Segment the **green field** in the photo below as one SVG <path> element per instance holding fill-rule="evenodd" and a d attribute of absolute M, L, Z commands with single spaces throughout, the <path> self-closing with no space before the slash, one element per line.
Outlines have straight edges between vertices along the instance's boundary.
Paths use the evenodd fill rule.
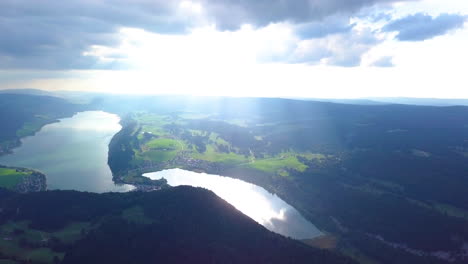
<path fill-rule="evenodd" d="M 298 153 L 291 149 L 285 150 L 280 154 L 272 155 L 265 153 L 261 153 L 260 158 L 252 152 L 241 152 L 239 148 L 224 138 L 218 133 L 211 131 L 200 130 L 189 126 L 190 120 L 208 118 L 207 116 L 180 113 L 182 114 L 161 115 L 153 113 L 141 112 L 137 112 L 132 116 L 138 123 L 139 133 L 136 137 L 138 141 L 138 147 L 134 147 L 135 154 L 131 163 L 134 166 L 140 166 L 151 162 L 160 163 L 170 161 L 182 153 L 193 159 L 206 161 L 231 166 L 237 166 L 262 171 L 273 175 L 288 176 L 291 170 L 295 170 L 299 172 L 304 172 L 308 167 L 298 159 L 299 156 L 308 160 L 317 160 L 320 162 L 328 157 L 318 153 Z M 264 135 L 256 135 L 253 138 L 258 141 L 264 141 Z M 183 164 L 174 164 L 171 166 L 183 166 Z M 187 134 L 191 135 L 192 139 L 186 136 Z M 194 138 L 201 141 L 192 141 Z M 226 122 L 232 124 L 237 122 Z"/>
<path fill-rule="evenodd" d="M 155 139 L 150 141 L 145 144 L 145 148 L 146 147 L 150 149 L 165 150 L 175 150 L 183 147 L 181 142 L 173 139 L 165 138 L 158 138 L 160 139 Z"/>
<path fill-rule="evenodd" d="M 283 153 L 275 157 L 263 159 L 259 159 L 245 165 L 247 167 L 259 170 L 265 172 L 274 174 L 282 176 L 290 176 L 286 169 L 290 169 L 302 172 L 306 170 L 307 166 L 300 162 L 294 154 L 290 153 Z"/>
<path fill-rule="evenodd" d="M 194 151 L 191 156 L 195 159 L 204 160 L 212 162 L 218 162 L 228 164 L 238 164 L 248 162 L 248 160 L 245 156 L 237 154 L 233 152 L 225 153 L 217 152 L 212 144 L 208 144 L 205 152 L 201 153 Z"/>
<path fill-rule="evenodd" d="M 49 239 L 54 238 L 58 239 L 63 243 L 72 243 L 82 237 L 82 230 L 88 229 L 91 225 L 89 223 L 81 222 L 73 222 L 69 224 L 62 229 L 54 232 L 46 232 L 29 228 L 29 223 L 24 221 L 22 222 L 8 222 L 0 226 L 0 233 L 1 237 L 0 242 L 0 252 L 8 256 L 14 256 L 20 260 L 31 260 L 36 262 L 49 263 L 53 263 L 54 256 L 62 260 L 64 254 L 60 252 L 55 252 L 49 248 L 46 247 L 46 243 Z M 21 246 L 21 241 L 22 241 L 36 246 Z"/>
<path fill-rule="evenodd" d="M 51 118 L 47 116 L 41 115 L 36 115 L 34 120 L 29 122 L 25 122 L 22 127 L 22 128 L 17 131 L 16 133 L 19 138 L 33 135 L 38 131 L 45 125 L 51 123 L 54 119 Z"/>
<path fill-rule="evenodd" d="M 146 160 L 156 162 L 165 162 L 173 159 L 177 154 L 177 152 L 175 151 L 155 150 L 149 150 L 151 151 L 147 151 L 140 154 L 140 157 L 144 160 Z"/>
<path fill-rule="evenodd" d="M 17 184 L 21 182 L 23 178 L 28 176 L 32 173 L 31 172 L 27 172 L 17 171 L 16 169 L 10 168 L 0 168 L 0 187 L 10 189 L 14 188 Z"/>
<path fill-rule="evenodd" d="M 139 150 L 135 150 L 136 154 L 135 158 L 137 159 L 150 161 L 157 162 L 165 162 L 171 160 L 181 151 L 185 149 L 185 145 L 184 141 L 167 138 L 156 138 L 158 139 L 153 139 L 145 143 L 141 142 Z"/>

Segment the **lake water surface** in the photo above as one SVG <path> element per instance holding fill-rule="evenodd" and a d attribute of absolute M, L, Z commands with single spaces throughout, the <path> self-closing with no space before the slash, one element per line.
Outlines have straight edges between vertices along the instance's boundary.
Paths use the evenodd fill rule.
<path fill-rule="evenodd" d="M 14 149 L 12 154 L 0 156 L 0 164 L 35 169 L 46 174 L 48 189 L 76 190 L 94 192 L 121 192 L 130 190 L 134 187 L 127 185 L 116 185 L 112 180 L 112 174 L 107 164 L 108 154 L 108 145 L 111 139 L 121 128 L 118 115 L 97 111 L 88 111 L 79 113 L 70 118 L 61 119 L 60 122 L 46 125 L 33 136 L 24 138 L 20 147 Z"/>
<path fill-rule="evenodd" d="M 275 195 L 258 186 L 237 179 L 177 169 L 172 169 L 149 173 L 142 175 L 152 179 L 158 179 L 165 178 L 171 186 L 187 185 L 206 188 L 212 191 L 235 207 L 240 211 L 268 229 L 274 232 L 297 239 L 308 239 L 316 237 L 322 234 L 313 224 L 309 222 L 295 209 Z"/>

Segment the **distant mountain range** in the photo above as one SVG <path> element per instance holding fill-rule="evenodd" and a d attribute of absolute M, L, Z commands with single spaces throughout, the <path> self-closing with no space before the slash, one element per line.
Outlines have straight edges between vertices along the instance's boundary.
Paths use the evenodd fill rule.
<path fill-rule="evenodd" d="M 428 98 L 393 97 L 374 97 L 350 99 L 305 98 L 298 97 L 287 97 L 284 99 L 289 99 L 309 101 L 316 101 L 358 105 L 371 105 L 394 104 L 416 105 L 429 106 L 468 106 L 468 99 L 450 99 Z M 76 91 L 48 91 L 37 89 L 31 89 L 10 89 L 0 90 L 0 94 L 4 94 L 8 93 L 15 94 L 40 95 L 47 96 L 53 96 L 65 98 L 74 101 L 84 101 L 88 102 L 92 97 L 109 95 L 105 93 L 100 93 Z"/>
<path fill-rule="evenodd" d="M 414 105 L 429 106 L 468 106 L 468 99 L 449 99 L 427 98 L 420 98 L 398 97 L 368 97 L 370 98 L 350 99 L 334 99 L 312 98 L 289 98 L 291 99 L 313 101 L 317 101 L 337 103 L 345 104 L 366 105 L 371 105 L 394 104 Z"/>

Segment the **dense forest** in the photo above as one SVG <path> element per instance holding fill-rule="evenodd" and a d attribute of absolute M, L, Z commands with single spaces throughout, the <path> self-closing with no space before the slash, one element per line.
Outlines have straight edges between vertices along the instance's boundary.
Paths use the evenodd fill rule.
<path fill-rule="evenodd" d="M 315 249 L 302 243 L 271 232 L 238 211 L 232 206 L 211 192 L 201 188 L 185 187 L 176 187 L 154 192 L 141 192 L 97 194 L 68 191 L 51 191 L 19 195 L 5 190 L 0 190 L 0 228 L 3 237 L 8 237 L 8 242 L 16 244 L 19 248 L 1 246 L 7 241 L 0 242 L 0 247 L 10 250 L 0 253 L 0 259 L 12 259 L 22 263 L 41 263 L 30 252 L 40 248 L 49 250 L 41 258 L 63 263 L 146 263 L 151 262 L 174 263 L 331 263 L 355 263 L 349 259 L 328 251 Z M 9 232 L 4 231 L 13 222 L 26 224 L 18 224 Z M 34 232 L 40 232 L 42 236 L 34 238 Z M 29 254 L 33 259 L 25 259 Z"/>

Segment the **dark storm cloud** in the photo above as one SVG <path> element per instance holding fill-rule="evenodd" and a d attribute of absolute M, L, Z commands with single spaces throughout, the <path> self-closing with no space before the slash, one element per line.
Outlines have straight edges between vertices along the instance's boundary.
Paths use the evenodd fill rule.
<path fill-rule="evenodd" d="M 40 1 L 10 0 L 1 0 L 0 5 L 0 68 L 66 69 L 109 68 L 118 68 L 122 67 L 117 61 L 104 63 L 91 56 L 82 56 L 84 52 L 92 45 L 115 46 L 120 42 L 117 30 L 121 27 L 133 27 L 142 28 L 149 31 L 163 33 L 184 33 L 190 23 L 182 18 L 173 15 L 174 5 L 171 1 L 153 1 L 145 0 L 123 1 L 94 1 L 86 0 L 82 1 L 74 0 L 61 1 L 49 0 Z"/>
<path fill-rule="evenodd" d="M 345 17 L 337 16 L 331 16 L 321 21 L 317 21 L 301 24 L 296 27 L 296 32 L 300 38 L 305 39 L 321 38 L 332 34 L 345 33 L 350 32 L 355 25 L 349 23 L 349 18 Z"/>
<path fill-rule="evenodd" d="M 248 23 L 253 25 L 262 26 L 272 23 L 287 21 L 294 23 L 304 23 L 314 21 L 318 21 L 332 15 L 350 15 L 364 8 L 377 4 L 397 2 L 413 1 L 415 0 L 291 0 L 287 1 L 283 0 L 201 0 L 205 5 L 208 11 L 208 15 L 213 18 L 219 28 L 225 30 L 234 30 L 243 24 Z"/>
<path fill-rule="evenodd" d="M 123 68 L 122 60 L 100 61 L 95 57 L 82 55 L 93 45 L 115 46 L 120 43 L 118 30 L 123 27 L 133 27 L 164 34 L 183 34 L 201 21 L 199 16 L 180 13 L 180 1 L 158 0 L 66 0 L 62 1 L 52 0 L 0 0 L 0 68 L 69 69 Z M 245 0 L 195 0 L 203 5 L 202 22 L 215 23 L 220 30 L 237 29 L 243 24 L 249 23 L 255 26 L 262 26 L 277 22 L 288 22 L 302 25 L 298 30 L 300 38 L 320 38 L 331 34 L 346 33 L 352 28 L 347 21 L 350 15 L 366 7 L 379 3 L 391 3 L 397 0 Z"/>
<path fill-rule="evenodd" d="M 391 22 L 384 27 L 382 31 L 388 32 L 397 31 L 396 39 L 403 41 L 420 41 L 432 38 L 441 35 L 443 35 L 454 29 L 462 28 L 468 17 L 455 14 L 442 14 L 436 18 L 426 14 L 419 13 L 417 14 L 408 16 Z"/>

